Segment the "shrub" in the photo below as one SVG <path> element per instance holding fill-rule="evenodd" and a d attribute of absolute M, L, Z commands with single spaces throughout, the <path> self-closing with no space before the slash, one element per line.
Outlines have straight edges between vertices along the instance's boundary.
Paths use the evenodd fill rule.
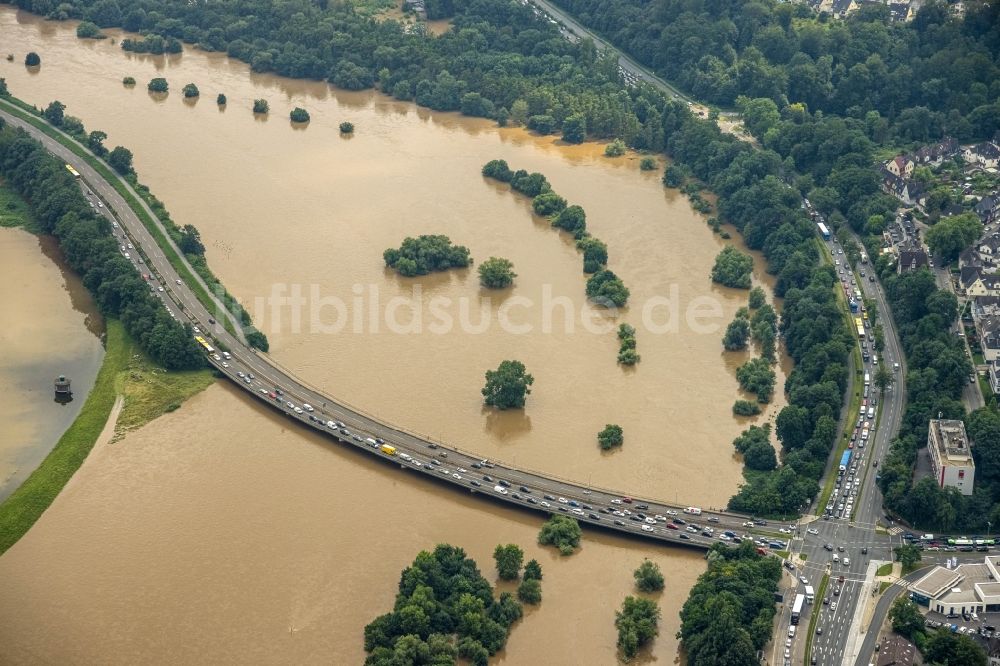
<path fill-rule="evenodd" d="M 161 77 L 157 77 L 150 80 L 146 88 L 151 92 L 163 93 L 168 92 L 169 86 L 167 80 Z"/>
<path fill-rule="evenodd" d="M 354 132 L 354 125 L 350 122 L 340 122 L 339 131 L 343 134 L 350 134 Z"/>
<path fill-rule="evenodd" d="M 607 424 L 605 428 L 597 435 L 598 442 L 602 450 L 609 450 L 613 448 L 622 446 L 623 442 L 623 430 L 618 424 Z"/>
<path fill-rule="evenodd" d="M 265 99 L 255 99 L 253 103 L 253 113 L 258 114 L 269 114 L 269 102 Z"/>
<path fill-rule="evenodd" d="M 606 157 L 620 157 L 626 153 L 627 147 L 625 143 L 620 139 L 616 139 L 606 146 L 604 153 Z"/>
<path fill-rule="evenodd" d="M 299 107 L 295 107 L 290 113 L 290 121 L 297 123 L 305 123 L 310 121 L 310 116 L 308 112 L 304 109 Z"/>

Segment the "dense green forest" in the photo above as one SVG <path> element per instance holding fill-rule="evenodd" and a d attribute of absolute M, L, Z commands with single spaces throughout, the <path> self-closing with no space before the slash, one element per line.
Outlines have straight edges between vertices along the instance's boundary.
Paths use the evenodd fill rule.
<path fill-rule="evenodd" d="M 806 5 L 764 0 L 554 0 L 561 7 L 651 68 L 702 100 L 726 106 L 734 105 L 738 96 L 771 98 L 782 106 L 802 102 L 808 110 L 863 119 L 870 111 L 889 121 L 890 127 L 905 140 L 910 124 L 928 124 L 932 137 L 947 133 L 961 140 L 991 136 L 1000 121 L 1000 4 L 969 1 L 962 20 L 951 20 L 948 3 L 927 2 L 910 23 L 890 22 L 886 5 L 866 4 L 842 21 L 815 14 Z"/>
<path fill-rule="evenodd" d="M 52 156 L 38 143 L 21 130 L 3 126 L 0 120 L 0 173 L 10 186 L 29 202 L 41 232 L 55 235 L 70 267 L 79 274 L 104 315 L 120 319 L 129 333 L 155 362 L 169 369 L 187 369 L 204 367 L 203 355 L 195 342 L 189 325 L 183 325 L 172 319 L 130 262 L 122 256 L 107 220 L 94 214 L 84 198 L 77 183 L 59 160 Z"/>

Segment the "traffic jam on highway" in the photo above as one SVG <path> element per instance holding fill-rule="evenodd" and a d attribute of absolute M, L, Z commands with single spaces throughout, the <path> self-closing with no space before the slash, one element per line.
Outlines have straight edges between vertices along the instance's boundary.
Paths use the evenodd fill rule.
<path fill-rule="evenodd" d="M 850 520 L 853 515 L 855 502 L 859 494 L 863 474 L 858 473 L 866 463 L 866 446 L 874 437 L 878 399 L 874 378 L 879 362 L 874 333 L 867 306 L 854 272 L 849 265 L 840 244 L 831 238 L 831 234 L 824 222 L 818 221 L 817 226 L 833 257 L 836 272 L 850 309 L 863 360 L 863 381 L 861 403 L 857 419 L 850 427 L 852 431 L 847 450 L 843 452 L 838 467 L 838 477 L 834 491 L 824 509 L 823 518 L 827 520 L 831 518 Z M 874 274 L 868 274 L 866 254 L 861 252 L 859 273 L 861 278 L 874 282 Z M 814 219 L 822 219 L 806 200 L 806 205 Z M 872 467 L 877 468 L 879 460 L 873 460 Z M 898 362 L 894 367 L 894 371 L 899 371 Z"/>
<path fill-rule="evenodd" d="M 193 336 L 215 366 L 274 407 L 341 441 L 352 443 L 384 458 L 391 459 L 402 467 L 421 471 L 464 487 L 473 492 L 489 493 L 500 499 L 551 513 L 564 513 L 577 519 L 647 536 L 705 546 L 718 542 L 737 544 L 751 538 L 761 551 L 785 549 L 788 543 L 780 539 L 755 537 L 746 530 L 737 531 L 736 526 L 766 525 L 766 521 L 747 521 L 741 516 L 726 516 L 735 529 L 724 529 L 719 516 L 704 514 L 699 507 L 676 508 L 655 505 L 628 497 L 561 484 L 562 493 L 551 492 L 503 478 L 500 474 L 514 472 L 486 459 L 478 460 L 465 453 L 428 442 L 416 447 L 411 443 L 390 442 L 377 433 L 369 432 L 350 416 L 329 414 L 324 404 L 318 407 L 282 388 L 279 383 L 255 373 L 233 353 L 215 348 L 206 334 L 192 321 Z M 161 298 L 170 316 L 177 320 L 169 281 L 159 279 L 142 258 L 133 241 L 104 204 L 82 181 L 81 187 L 90 205 L 111 221 L 113 233 L 122 254 L 150 285 L 151 292 Z M 515 475 L 525 477 L 523 470 Z"/>

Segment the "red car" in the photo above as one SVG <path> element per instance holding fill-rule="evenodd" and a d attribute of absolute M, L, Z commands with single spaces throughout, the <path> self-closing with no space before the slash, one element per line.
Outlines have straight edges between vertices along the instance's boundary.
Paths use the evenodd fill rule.
<path fill-rule="evenodd" d="M 666 523 L 665 526 L 668 529 L 678 530 L 679 528 L 678 526 L 672 523 Z"/>
<path fill-rule="evenodd" d="M 623 497 L 621 501 L 627 504 L 631 504 L 633 501 L 631 497 Z"/>

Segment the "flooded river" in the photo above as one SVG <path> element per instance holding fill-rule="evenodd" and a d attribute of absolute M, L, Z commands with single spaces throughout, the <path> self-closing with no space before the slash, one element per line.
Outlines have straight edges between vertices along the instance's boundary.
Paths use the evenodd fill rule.
<path fill-rule="evenodd" d="M 100 336 L 103 332 L 103 320 L 78 276 L 66 269 L 54 238 L 36 236 L 19 228 L 0 228 L 0 301 L 3 311 L 3 324 L 0 328 L 0 383 L 4 388 L 4 400 L 0 401 L 0 502 L 16 489 L 49 452 L 76 416 L 94 382 L 103 358 Z M 76 399 L 66 404 L 55 403 L 53 379 L 62 374 L 70 378 Z"/>
<path fill-rule="evenodd" d="M 634 588 L 631 572 L 646 557 L 661 564 L 667 588 L 658 598 L 665 616 L 651 654 L 660 664 L 675 661 L 677 610 L 704 565 L 702 555 L 588 531 L 581 550 L 567 559 L 536 545 L 538 517 L 477 500 L 342 449 L 258 407 L 232 387 L 220 384 L 115 444 L 98 446 L 40 522 L 0 560 L 0 661 L 7 664 L 130 663 L 361 664 L 363 625 L 392 608 L 400 572 L 420 550 L 444 541 L 466 548 L 491 582 L 496 580 L 491 551 L 497 543 L 516 543 L 543 565 L 543 602 L 514 627 L 505 653 L 491 663 L 572 665 L 615 663 L 614 611 Z"/>
<path fill-rule="evenodd" d="M 663 189 L 658 172 L 640 173 L 635 157 L 605 159 L 602 144 L 572 146 L 479 119 L 430 112 L 371 92 L 345 93 L 319 83 L 252 74 L 243 63 L 190 49 L 172 58 L 127 55 L 109 41 L 78 41 L 73 24 L 54 24 L 4 7 L 0 12 L 1 50 L 16 56 L 0 68 L 13 94 L 40 107 L 57 98 L 89 128 L 108 132 L 107 146 L 129 146 L 141 179 L 166 204 L 176 222 L 199 227 L 210 265 L 270 337 L 272 356 L 313 384 L 349 403 L 415 431 L 524 467 L 638 494 L 721 507 L 742 479 L 730 441 L 746 424 L 730 414 L 738 389 L 734 370 L 746 357 L 722 352 L 721 335 L 747 293 L 711 286 L 708 272 L 723 243 L 677 192 Z M 391 605 L 399 570 L 421 549 L 446 540 L 465 547 L 487 569 L 494 544 L 513 539 L 536 553 L 537 518 L 484 505 L 335 451 L 219 387 L 93 458 L 35 529 L 0 561 L 0 581 L 18 581 L 3 614 L 20 609 L 0 640 L 16 640 L 21 658 L 41 653 L 53 661 L 100 661 L 111 655 L 166 661 L 213 657 L 221 661 L 359 661 L 361 626 Z M 611 663 L 614 651 L 613 610 L 630 588 L 631 569 L 645 556 L 656 556 L 667 574 L 663 629 L 653 655 L 673 661 L 678 607 L 703 564 L 697 555 L 589 534 L 584 552 L 559 563 L 546 553 L 545 603 L 516 629 L 504 660 L 513 663 Z M 494 157 L 547 176 L 556 192 L 586 209 L 590 231 L 609 245 L 610 265 L 632 291 L 629 307 L 615 316 L 587 310 L 581 259 L 571 240 L 531 214 L 530 201 L 479 175 L 483 164 Z M 404 280 L 385 270 L 381 252 L 417 234 L 446 234 L 480 262 L 493 255 L 511 259 L 519 276 L 503 293 L 480 290 L 475 269 Z M 483 372 L 512 357 L 522 361 L 536 380 L 525 411 L 500 414 L 482 409 Z M 622 321 L 635 325 L 641 362 L 632 370 L 616 365 L 618 342 L 612 328 Z M 624 427 L 624 449 L 601 455 L 595 435 L 608 422 Z M 172 91 L 162 100 L 149 97 L 144 82 L 166 76 Z M 292 128 L 287 112 L 299 105 L 313 117 L 306 128 Z M 25 50 L 38 50 L 44 64 L 35 74 L 21 65 Z M 254 118 L 250 103 L 260 96 L 270 100 L 270 117 Z M 196 82 L 203 99 L 185 104 L 179 89 Z M 355 124 L 355 135 L 343 138 L 336 128 L 345 119 Z M 759 257 L 755 280 L 769 285 Z M 140 82 L 133 90 L 121 86 L 124 75 Z M 214 103 L 220 91 L 229 97 L 225 110 Z"/>

